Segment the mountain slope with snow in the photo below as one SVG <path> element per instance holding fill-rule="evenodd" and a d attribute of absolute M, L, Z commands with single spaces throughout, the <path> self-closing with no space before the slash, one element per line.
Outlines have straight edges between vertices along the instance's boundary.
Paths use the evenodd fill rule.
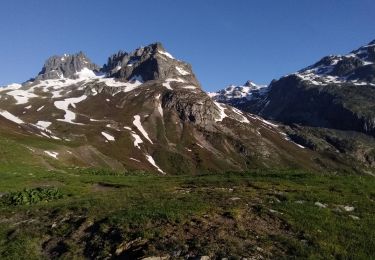
<path fill-rule="evenodd" d="M 254 113 L 270 120 L 274 120 L 290 126 L 289 136 L 295 141 L 311 149 L 323 152 L 327 151 L 346 155 L 372 168 L 375 164 L 375 66 L 375 40 L 346 55 L 329 55 L 314 64 L 297 72 L 273 81 L 261 97 L 248 99 L 240 98 L 240 102 L 234 102 L 230 99 L 220 99 L 225 103 L 230 104 L 244 111 Z"/>
<path fill-rule="evenodd" d="M 88 167 L 102 165 L 113 168 L 149 170 L 164 174 L 192 173 L 233 170 L 240 171 L 252 168 L 286 167 L 293 166 L 319 170 L 321 166 L 315 163 L 314 158 L 321 156 L 298 145 L 285 136 L 282 128 L 260 118 L 212 100 L 202 89 L 189 64 L 176 59 L 164 49 L 160 42 L 129 52 L 119 52 L 109 58 L 107 63 L 102 69 L 92 64 L 84 54 L 55 56 L 47 61 L 38 77 L 21 85 L 10 85 L 0 90 L 0 128 L 10 128 L 15 136 L 24 135 L 28 138 L 38 138 L 49 141 L 62 149 L 71 151 L 54 159 L 68 166 L 72 164 Z M 248 84 L 246 92 L 265 89 Z M 42 151 L 39 156 L 49 156 Z"/>

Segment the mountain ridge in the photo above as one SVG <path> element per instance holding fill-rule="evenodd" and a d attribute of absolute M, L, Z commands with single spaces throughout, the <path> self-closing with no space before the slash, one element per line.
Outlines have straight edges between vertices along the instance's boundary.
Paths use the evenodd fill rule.
<path fill-rule="evenodd" d="M 55 144 L 55 150 L 40 151 L 38 156 L 51 157 L 64 165 L 74 164 L 88 167 L 99 164 L 112 168 L 147 170 L 168 174 L 234 171 L 240 171 L 257 168 L 292 167 L 317 170 L 326 169 L 343 169 L 347 171 L 361 171 L 361 164 L 351 165 L 347 163 L 347 155 L 333 153 L 334 160 L 317 150 L 309 149 L 297 138 L 291 139 L 294 133 L 286 126 L 268 121 L 259 116 L 242 111 L 214 100 L 203 91 L 189 64 L 176 59 L 164 49 L 161 44 L 155 43 L 128 53 L 119 52 L 109 57 L 107 64 L 101 68 L 90 62 L 83 53 L 69 56 L 51 58 L 44 70 L 43 76 L 20 85 L 11 85 L 0 90 L 0 109 L 3 128 L 16 127 L 16 135 L 26 135 L 30 138 L 46 138 Z M 258 86 L 250 81 L 240 87 L 245 91 L 240 93 L 239 98 L 257 102 L 258 98 L 248 98 L 247 94 L 256 97 L 255 92 L 259 92 L 259 97 L 263 100 L 264 91 L 268 95 L 269 87 Z M 60 77 L 54 70 L 65 72 L 64 77 Z M 88 158 L 98 158 L 98 162 L 93 162 Z M 69 147 L 70 154 L 64 151 Z M 91 69 L 83 66 L 87 63 Z"/>

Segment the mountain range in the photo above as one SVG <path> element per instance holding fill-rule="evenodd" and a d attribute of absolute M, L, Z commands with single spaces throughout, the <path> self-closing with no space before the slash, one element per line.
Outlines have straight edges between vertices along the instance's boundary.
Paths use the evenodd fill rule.
<path fill-rule="evenodd" d="M 95 65 L 83 52 L 49 57 L 37 76 L 21 84 L 11 84 L 0 89 L 0 134 L 16 143 L 27 153 L 33 156 L 35 165 L 52 169 L 63 169 L 67 167 L 100 167 L 121 170 L 135 170 L 152 171 L 161 174 L 195 174 L 207 172 L 243 171 L 248 169 L 275 168 L 297 168 L 313 170 L 374 172 L 375 160 L 375 89 L 375 41 L 344 56 L 327 56 L 311 66 L 273 81 L 267 87 L 248 81 L 242 86 L 230 86 L 215 93 L 205 93 L 195 75 L 191 65 L 175 58 L 158 42 L 129 52 L 120 51 L 109 57 L 107 63 L 102 66 Z"/>

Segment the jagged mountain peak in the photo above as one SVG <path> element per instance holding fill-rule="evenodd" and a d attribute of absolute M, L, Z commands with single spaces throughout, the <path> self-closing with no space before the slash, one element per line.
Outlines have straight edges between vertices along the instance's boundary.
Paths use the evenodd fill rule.
<path fill-rule="evenodd" d="M 215 100 L 221 102 L 225 102 L 229 103 L 233 105 L 232 102 L 242 102 L 256 98 L 260 98 L 268 89 L 266 85 L 259 85 L 248 79 L 243 85 L 232 85 L 234 84 L 229 85 L 225 88 L 215 92 L 207 93 Z"/>
<path fill-rule="evenodd" d="M 326 56 L 314 64 L 303 69 L 293 74 L 302 80 L 311 84 L 316 85 L 341 84 L 364 85 L 375 85 L 375 41 L 371 41 L 368 45 L 365 45 L 345 55 L 332 55 Z"/>
<path fill-rule="evenodd" d="M 249 81 L 246 81 L 244 85 L 242 86 L 254 88 L 258 88 L 260 86 L 258 85 L 252 81 L 251 80 L 247 80 Z"/>
<path fill-rule="evenodd" d="M 48 58 L 45 63 L 42 69 L 38 74 L 35 80 L 62 79 L 67 78 L 72 79 L 79 77 L 79 73 L 83 70 L 86 70 L 96 72 L 100 70 L 99 66 L 91 62 L 91 61 L 81 50 L 79 53 L 73 54 L 55 55 Z"/>
<path fill-rule="evenodd" d="M 123 80 L 129 80 L 139 75 L 144 81 L 155 80 L 164 80 L 170 78 L 181 78 L 195 85 L 201 87 L 193 72 L 190 64 L 176 59 L 168 52 L 165 49 L 161 43 L 157 42 L 144 47 L 139 48 L 129 53 L 124 51 L 120 51 L 108 58 L 108 62 L 104 65 L 103 70 L 107 75 L 107 76 Z"/>

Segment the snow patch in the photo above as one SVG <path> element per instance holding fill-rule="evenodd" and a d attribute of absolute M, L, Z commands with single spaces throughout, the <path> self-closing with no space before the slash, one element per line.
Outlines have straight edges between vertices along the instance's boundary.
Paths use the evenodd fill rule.
<path fill-rule="evenodd" d="M 145 154 L 146 158 L 157 170 L 163 174 L 167 174 L 162 170 L 161 170 L 159 166 L 157 166 L 152 156 L 148 154 Z"/>
<path fill-rule="evenodd" d="M 1 91 L 12 90 L 16 90 L 22 87 L 22 85 L 21 84 L 13 83 L 11 84 L 10 84 L 4 87 L 0 87 L 0 93 Z"/>
<path fill-rule="evenodd" d="M 180 78 L 167 78 L 163 84 L 162 85 L 168 89 L 173 90 L 171 86 L 170 85 L 171 82 L 175 82 L 184 83 L 186 82 L 182 79 Z"/>
<path fill-rule="evenodd" d="M 107 139 L 105 140 L 111 141 L 115 141 L 115 138 L 111 135 L 105 132 L 101 132 L 101 134 Z"/>
<path fill-rule="evenodd" d="M 51 157 L 55 158 L 53 159 L 59 159 L 56 157 L 60 154 L 58 152 L 44 151 L 44 153 L 45 153 Z"/>
<path fill-rule="evenodd" d="M 250 121 L 243 115 L 242 111 L 239 110 L 239 109 L 232 107 L 232 111 L 242 117 L 242 120 L 241 118 L 240 122 L 245 123 L 250 123 Z"/>
<path fill-rule="evenodd" d="M 144 83 L 142 77 L 140 76 L 134 76 L 130 81 L 126 82 L 118 81 L 113 78 L 101 78 L 100 77 L 99 82 L 105 83 L 104 84 L 109 87 L 113 87 L 120 88 L 120 91 L 118 92 L 127 92 L 131 91 L 135 89 Z"/>
<path fill-rule="evenodd" d="M 9 120 L 17 124 L 22 124 L 24 123 L 21 119 L 16 116 L 15 116 L 7 111 L 3 110 L 0 110 L 0 115 Z"/>
<path fill-rule="evenodd" d="M 8 95 L 13 96 L 16 100 L 16 104 L 24 104 L 28 103 L 29 99 L 32 98 L 38 97 L 38 96 L 34 94 L 24 90 L 17 89 L 6 93 Z"/>
<path fill-rule="evenodd" d="M 84 79 L 97 78 L 98 76 L 95 72 L 91 70 L 86 67 L 84 68 L 80 71 L 75 73 L 76 76 L 80 79 Z"/>
<path fill-rule="evenodd" d="M 188 85 L 183 87 L 185 89 L 196 89 L 197 87 L 192 85 Z"/>
<path fill-rule="evenodd" d="M 134 139 L 134 144 L 133 142 L 134 147 L 138 148 L 139 150 L 140 148 L 139 144 L 143 143 L 143 142 L 140 136 L 135 133 L 132 131 L 131 134 Z"/>
<path fill-rule="evenodd" d="M 177 66 L 176 65 L 176 69 L 180 74 L 186 76 L 184 75 L 189 75 L 190 73 L 182 68 Z"/>
<path fill-rule="evenodd" d="M 140 116 L 135 114 L 133 123 L 146 139 L 152 144 L 153 144 L 152 140 L 149 138 L 148 134 L 143 127 L 140 120 Z"/>
<path fill-rule="evenodd" d="M 47 128 L 53 123 L 46 121 L 38 121 L 36 124 L 36 125 L 41 127 L 43 128 Z"/>
<path fill-rule="evenodd" d="M 224 105 L 217 102 L 214 102 L 217 107 L 218 107 L 220 114 L 219 116 L 221 116 L 217 119 L 215 119 L 216 122 L 220 122 L 226 117 L 228 116 L 225 113 L 225 109 L 226 109 Z"/>
<path fill-rule="evenodd" d="M 174 57 L 169 53 L 165 51 L 159 50 L 158 49 L 158 53 L 159 53 L 171 59 L 174 59 Z"/>
<path fill-rule="evenodd" d="M 76 115 L 76 114 L 68 109 L 70 104 L 74 109 L 76 104 L 86 99 L 88 97 L 85 95 L 80 96 L 82 97 L 70 98 L 60 101 L 55 101 L 54 103 L 55 107 L 61 110 L 64 110 L 65 112 L 64 119 L 59 119 L 57 120 L 73 124 L 82 124 L 73 122 L 74 119 L 75 121 Z"/>

